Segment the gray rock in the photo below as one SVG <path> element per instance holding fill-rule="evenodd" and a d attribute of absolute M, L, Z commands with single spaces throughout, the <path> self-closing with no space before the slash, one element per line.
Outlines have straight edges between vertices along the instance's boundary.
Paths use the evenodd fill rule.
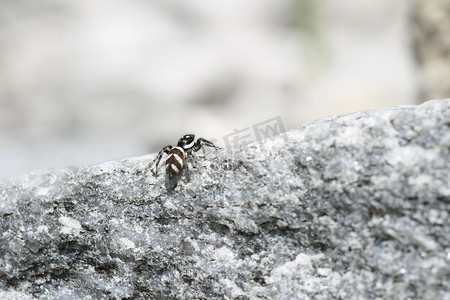
<path fill-rule="evenodd" d="M 449 182 L 450 148 L 450 100 L 429 101 L 421 106 L 397 107 L 326 118 L 243 148 L 217 151 L 201 158 L 173 191 L 166 190 L 162 173 L 156 179 L 147 168 L 155 155 L 129 159 L 89 167 L 36 173 L 2 182 L 0 189 L 0 298 L 15 299 L 328 299 L 450 299 L 450 186 Z"/>

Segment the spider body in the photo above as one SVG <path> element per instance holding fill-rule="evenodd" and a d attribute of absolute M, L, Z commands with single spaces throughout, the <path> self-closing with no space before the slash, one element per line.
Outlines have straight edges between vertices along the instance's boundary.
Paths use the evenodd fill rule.
<path fill-rule="evenodd" d="M 171 179 L 180 173 L 183 168 L 185 159 L 185 152 L 183 148 L 181 147 L 173 147 L 169 152 L 167 156 L 166 163 L 166 173 L 168 174 L 169 178 L 170 179 Z"/>
<path fill-rule="evenodd" d="M 204 146 L 212 147 L 216 150 L 220 148 L 216 146 L 211 142 L 203 138 L 199 138 L 195 142 L 195 135 L 191 134 L 186 134 L 178 140 L 177 146 L 175 147 L 168 145 L 161 150 L 158 154 L 155 159 L 155 168 L 153 173 L 157 176 L 157 169 L 160 161 L 164 153 L 168 154 L 167 155 L 165 166 L 167 177 L 171 180 L 178 176 L 180 176 L 185 164 L 186 159 L 191 156 L 193 157 L 195 156 L 194 152 L 198 152 L 202 148 L 204 153 Z"/>

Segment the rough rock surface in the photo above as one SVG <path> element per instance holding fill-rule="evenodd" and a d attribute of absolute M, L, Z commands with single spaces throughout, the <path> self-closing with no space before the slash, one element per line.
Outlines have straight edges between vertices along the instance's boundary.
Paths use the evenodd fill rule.
<path fill-rule="evenodd" d="M 129 159 L 84 168 L 35 173 L 2 182 L 0 188 L 0 299 L 217 299 L 374 299 L 450 299 L 450 186 L 449 182 L 450 148 L 450 100 L 439 100 L 416 106 L 398 107 L 325 118 L 244 148 L 219 151 L 198 159 L 197 168 L 190 168 L 189 181 L 185 175 L 174 192 L 165 190 L 163 174 L 155 179 L 147 167 L 155 155 Z"/>

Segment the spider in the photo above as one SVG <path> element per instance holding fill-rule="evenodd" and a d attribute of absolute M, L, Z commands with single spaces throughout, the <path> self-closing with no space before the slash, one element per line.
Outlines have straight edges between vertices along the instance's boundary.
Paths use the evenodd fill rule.
<path fill-rule="evenodd" d="M 165 169 L 168 176 L 169 180 L 171 180 L 175 177 L 181 175 L 184 165 L 185 159 L 192 155 L 193 157 L 196 156 L 192 153 L 202 149 L 205 154 L 204 146 L 212 147 L 216 150 L 220 148 L 215 145 L 211 142 L 203 138 L 199 138 L 195 142 L 195 134 L 186 134 L 179 139 L 176 147 L 172 147 L 171 145 L 165 146 L 158 154 L 155 159 L 155 168 L 153 173 L 156 177 L 157 173 L 157 169 L 160 161 L 164 153 L 167 153 L 166 165 Z"/>

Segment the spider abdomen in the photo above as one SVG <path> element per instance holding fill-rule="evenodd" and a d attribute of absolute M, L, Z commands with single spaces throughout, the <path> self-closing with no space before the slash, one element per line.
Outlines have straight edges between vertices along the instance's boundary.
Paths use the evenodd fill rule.
<path fill-rule="evenodd" d="M 179 147 L 173 147 L 169 152 L 166 161 L 166 172 L 170 180 L 171 179 L 180 174 L 184 165 L 185 155 L 183 148 Z"/>
<path fill-rule="evenodd" d="M 155 164 L 155 168 L 152 171 L 155 176 L 157 176 L 158 170 L 158 166 L 163 155 L 167 154 L 165 170 L 167 175 L 166 185 L 167 189 L 172 190 L 177 186 L 178 182 L 181 177 L 186 159 L 195 159 L 195 154 L 193 153 L 203 149 L 205 155 L 204 146 L 211 147 L 217 150 L 219 148 L 210 141 L 203 138 L 199 138 L 195 141 L 195 134 L 186 134 L 179 139 L 176 147 L 172 147 L 172 145 L 165 146 L 157 155 L 154 160 Z M 186 170 L 187 172 L 188 165 L 186 165 Z"/>

